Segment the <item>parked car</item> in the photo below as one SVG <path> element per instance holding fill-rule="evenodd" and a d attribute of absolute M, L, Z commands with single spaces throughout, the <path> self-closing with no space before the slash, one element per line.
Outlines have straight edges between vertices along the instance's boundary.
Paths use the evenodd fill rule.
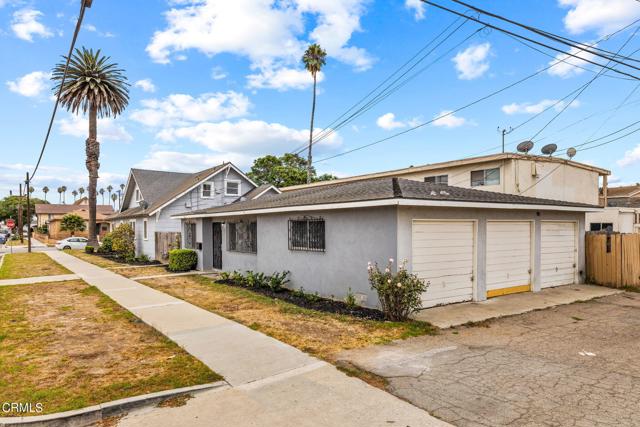
<path fill-rule="evenodd" d="M 77 249 L 83 250 L 87 245 L 88 239 L 83 237 L 70 237 L 56 242 L 55 246 L 58 250 Z"/>
<path fill-rule="evenodd" d="M 0 232 L 0 244 L 5 244 L 7 240 L 7 239 L 4 234 L 1 234 Z"/>

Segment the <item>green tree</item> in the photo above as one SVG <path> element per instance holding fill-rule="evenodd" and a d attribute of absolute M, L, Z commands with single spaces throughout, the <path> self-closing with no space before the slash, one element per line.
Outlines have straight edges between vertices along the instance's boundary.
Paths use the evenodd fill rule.
<path fill-rule="evenodd" d="M 84 219 L 80 216 L 76 214 L 67 214 L 62 217 L 61 222 L 60 229 L 63 231 L 69 231 L 73 236 L 76 231 L 84 231 L 86 228 L 86 224 Z"/>
<path fill-rule="evenodd" d="M 102 200 L 102 203 L 100 204 L 104 205 L 104 194 L 105 192 L 104 188 L 100 188 L 98 192 L 101 196 Z"/>
<path fill-rule="evenodd" d="M 118 197 L 114 192 L 111 196 L 111 201 L 112 199 L 114 210 L 115 208 L 115 203 L 118 198 Z"/>
<path fill-rule="evenodd" d="M 76 200 L 78 195 L 78 191 L 74 190 L 73 189 L 72 194 L 74 199 L 74 203 Z"/>
<path fill-rule="evenodd" d="M 84 48 L 77 49 L 70 59 L 66 80 L 62 82 L 65 71 L 66 58 L 53 68 L 52 79 L 57 83 L 54 89 L 55 93 L 60 93 L 61 104 L 69 111 L 75 114 L 88 114 L 89 122 L 88 136 L 85 149 L 86 155 L 86 167 L 89 173 L 88 198 L 89 199 L 88 244 L 97 248 L 96 206 L 100 145 L 97 139 L 97 118 L 115 117 L 123 113 L 129 102 L 128 88 L 129 84 L 123 70 L 115 63 L 110 63 L 110 57 L 103 56 L 100 50 L 95 51 Z"/>
<path fill-rule="evenodd" d="M 45 186 L 42 189 L 42 191 L 44 195 L 44 199 L 46 202 L 47 198 L 47 194 L 50 190 L 49 187 Z"/>
<path fill-rule="evenodd" d="M 80 198 L 82 198 L 84 193 L 85 193 L 85 189 L 83 187 L 79 187 L 81 188 L 78 188 L 78 192 L 80 196 Z"/>
<path fill-rule="evenodd" d="M 287 153 L 280 157 L 269 155 L 259 158 L 255 160 L 248 175 L 251 179 L 259 185 L 264 184 L 271 184 L 277 187 L 285 187 L 295 185 L 299 185 L 307 183 L 308 170 L 307 169 L 307 162 L 299 155 Z M 311 167 L 311 182 L 332 180 L 337 178 L 327 173 L 317 177 L 315 168 Z"/>
<path fill-rule="evenodd" d="M 130 224 L 124 223 L 116 227 L 111 233 L 113 251 L 125 258 L 131 258 L 135 256 L 135 244 L 134 240 L 135 236 L 134 230 Z"/>
<path fill-rule="evenodd" d="M 26 197 L 12 196 L 8 196 L 1 200 L 0 201 L 0 220 L 5 220 L 11 218 L 18 220 L 18 206 L 22 204 L 23 224 L 28 224 L 26 208 L 27 204 Z M 38 204 L 49 203 L 44 200 L 37 198 L 30 198 L 30 209 L 32 213 L 35 212 L 35 205 Z"/>
<path fill-rule="evenodd" d="M 308 47 L 303 56 L 302 60 L 305 66 L 306 70 L 310 72 L 313 78 L 313 92 L 309 139 L 307 165 L 307 183 L 311 183 L 313 179 L 312 168 L 312 153 L 314 120 L 316 104 L 316 96 L 317 74 L 326 63 L 326 51 L 322 49 L 319 45 L 314 43 Z"/>

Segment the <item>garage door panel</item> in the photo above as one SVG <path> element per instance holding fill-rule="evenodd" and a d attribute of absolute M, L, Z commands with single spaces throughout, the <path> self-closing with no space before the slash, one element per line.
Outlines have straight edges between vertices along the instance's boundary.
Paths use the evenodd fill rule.
<path fill-rule="evenodd" d="M 575 222 L 543 222 L 541 226 L 541 288 L 571 284 L 575 282 L 576 264 L 576 238 L 577 228 Z"/>
<path fill-rule="evenodd" d="M 511 288 L 530 286 L 531 280 L 531 223 L 526 221 L 512 222 L 491 221 L 487 222 L 487 245 L 486 280 L 488 294 L 495 294 L 500 290 Z"/>
<path fill-rule="evenodd" d="M 412 242 L 412 272 L 429 283 L 429 287 L 422 297 L 424 307 L 471 300 L 473 291 L 475 231 L 475 227 L 473 221 L 413 221 Z"/>

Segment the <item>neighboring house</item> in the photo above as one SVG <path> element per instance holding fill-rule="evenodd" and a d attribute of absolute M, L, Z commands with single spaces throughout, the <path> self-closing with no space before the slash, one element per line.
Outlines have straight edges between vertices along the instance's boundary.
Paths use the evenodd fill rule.
<path fill-rule="evenodd" d="M 606 207 L 604 211 L 592 213 L 587 214 L 586 231 L 604 231 L 609 229 L 610 231 L 624 233 L 640 233 L 640 183 L 629 186 L 609 187 L 606 192 L 604 188 L 600 189 L 601 200 L 603 204 L 606 196 Z"/>
<path fill-rule="evenodd" d="M 184 173 L 136 169 L 131 169 L 125 190 L 122 206 L 119 212 L 109 218 L 114 227 L 127 221 L 135 228 L 136 256 L 145 255 L 152 259 L 167 261 L 169 250 L 185 246 L 197 249 L 193 226 L 185 224 L 184 229 L 179 219 L 171 218 L 173 214 L 225 205 L 241 199 L 248 194 L 254 194 L 259 188 L 243 173 L 231 163 L 222 164 L 196 173 Z M 262 187 L 262 192 L 266 194 L 280 191 L 273 187 Z"/>
<path fill-rule="evenodd" d="M 69 232 L 60 230 L 61 221 L 64 216 L 68 214 L 77 214 L 88 222 L 89 214 L 88 198 L 85 197 L 80 199 L 72 204 L 36 204 L 35 207 L 38 227 L 47 227 L 48 231 L 47 236 L 52 239 L 63 239 L 72 235 Z M 111 229 L 107 217 L 113 213 L 113 208 L 109 205 L 97 205 L 96 218 L 99 236 L 103 236 Z M 88 237 L 88 230 L 81 232 L 74 232 L 76 236 Z"/>
<path fill-rule="evenodd" d="M 431 164 L 344 178 L 335 180 L 282 188 L 283 192 L 306 188 L 317 188 L 335 183 L 355 181 L 386 177 L 397 177 L 436 184 L 443 184 L 457 187 L 468 188 L 578 203 L 598 204 L 599 200 L 598 188 L 600 177 L 606 189 L 609 171 L 601 168 L 555 157 L 528 155 L 513 153 L 503 153 L 479 157 Z"/>
<path fill-rule="evenodd" d="M 594 179 L 595 199 L 583 195 L 590 203 L 563 200 L 559 201 L 457 187 L 392 177 L 346 180 L 270 195 L 225 206 L 182 213 L 174 217 L 197 225 L 202 253 L 202 269 L 218 268 L 226 271 L 253 270 L 267 274 L 287 270 L 291 272 L 291 285 L 329 297 L 344 298 L 350 288 L 363 305 L 376 306 L 378 301 L 368 282 L 367 262 L 376 262 L 383 267 L 389 258 L 408 261 L 407 268 L 431 284 L 422 298 L 424 307 L 471 300 L 479 301 L 494 296 L 583 282 L 585 269 L 584 234 L 585 212 L 597 210 L 597 170 Z"/>

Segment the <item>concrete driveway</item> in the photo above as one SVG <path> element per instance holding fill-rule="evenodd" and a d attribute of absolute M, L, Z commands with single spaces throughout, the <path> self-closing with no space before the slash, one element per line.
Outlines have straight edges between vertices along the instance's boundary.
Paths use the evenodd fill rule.
<path fill-rule="evenodd" d="M 443 330 L 440 336 L 419 338 L 345 353 L 343 358 L 358 366 L 388 379 L 390 392 L 426 410 L 444 421 L 460 426 L 638 426 L 640 417 L 640 293 L 624 293 L 586 302 L 567 305 L 491 321 L 486 325 Z"/>

